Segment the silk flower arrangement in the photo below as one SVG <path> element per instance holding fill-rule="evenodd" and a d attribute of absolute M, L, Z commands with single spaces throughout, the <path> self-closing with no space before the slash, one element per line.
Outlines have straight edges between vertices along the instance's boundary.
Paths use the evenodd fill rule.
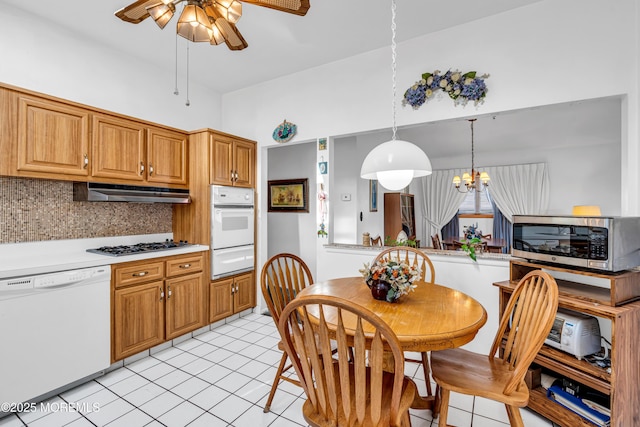
<path fill-rule="evenodd" d="M 450 70 L 444 74 L 440 74 L 440 70 L 436 70 L 432 73 L 426 73 L 422 74 L 421 79 L 405 91 L 402 103 L 405 105 L 410 105 L 413 109 L 417 109 L 434 96 L 437 91 L 441 90 L 447 94 L 457 104 L 466 105 L 469 101 L 473 101 L 475 105 L 483 102 L 488 90 L 484 80 L 490 76 L 486 73 L 478 77 L 476 71 L 471 71 L 464 73 L 457 70 L 452 71 Z"/>

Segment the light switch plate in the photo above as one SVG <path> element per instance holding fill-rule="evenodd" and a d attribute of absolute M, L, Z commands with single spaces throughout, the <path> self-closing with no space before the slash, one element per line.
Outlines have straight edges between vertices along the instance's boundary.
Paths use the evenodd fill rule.
<path fill-rule="evenodd" d="M 351 194 L 347 193 L 343 193 L 342 195 L 341 193 L 341 200 L 344 201 L 350 201 L 351 199 Z"/>

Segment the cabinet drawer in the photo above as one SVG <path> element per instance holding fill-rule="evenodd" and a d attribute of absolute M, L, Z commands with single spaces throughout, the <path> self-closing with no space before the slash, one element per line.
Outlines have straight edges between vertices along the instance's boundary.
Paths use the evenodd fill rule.
<path fill-rule="evenodd" d="M 166 268 L 167 266 L 166 276 L 171 277 L 193 272 L 202 271 L 204 266 L 204 260 L 203 253 L 199 253 L 197 254 L 191 254 L 172 258 L 166 261 Z"/>
<path fill-rule="evenodd" d="M 114 267 L 114 276 L 115 288 L 118 288 L 134 284 L 147 282 L 153 280 L 162 280 L 164 277 L 164 261 L 153 261 L 151 262 L 142 262 L 138 263 L 124 264 L 121 266 Z"/>

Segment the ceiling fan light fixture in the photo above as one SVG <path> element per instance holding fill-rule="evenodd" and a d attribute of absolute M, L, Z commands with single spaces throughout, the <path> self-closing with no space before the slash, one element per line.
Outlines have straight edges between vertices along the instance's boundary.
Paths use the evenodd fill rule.
<path fill-rule="evenodd" d="M 189 1 L 189 4 L 186 5 L 177 23 L 177 33 L 181 36 L 193 42 L 209 42 L 213 32 L 209 18 L 197 1 Z"/>
<path fill-rule="evenodd" d="M 242 5 L 239 1 L 235 0 L 215 0 L 214 6 L 224 19 L 225 19 L 229 22 L 234 24 L 238 22 L 242 15 Z"/>
<path fill-rule="evenodd" d="M 169 2 L 170 3 L 159 3 L 153 6 L 147 8 L 148 12 L 158 26 L 162 29 L 164 28 L 174 15 L 175 7 L 173 3 Z"/>

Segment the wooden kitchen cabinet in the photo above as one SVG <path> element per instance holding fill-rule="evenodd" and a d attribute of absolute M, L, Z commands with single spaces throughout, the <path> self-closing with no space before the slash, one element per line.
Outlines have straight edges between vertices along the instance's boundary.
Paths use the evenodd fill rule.
<path fill-rule="evenodd" d="M 188 168 L 187 133 L 163 126 L 38 93 L 0 84 L 0 112 L 3 124 L 0 134 L 0 150 L 5 154 L 0 165 L 0 175 L 42 178 L 59 180 L 187 188 L 188 178 Z"/>
<path fill-rule="evenodd" d="M 159 280 L 132 287 L 116 290 L 113 302 L 113 335 L 112 344 L 114 360 L 119 360 L 137 353 L 164 342 L 165 338 L 165 321 L 164 282 Z"/>
<path fill-rule="evenodd" d="M 196 273 L 165 280 L 166 298 L 166 339 L 172 339 L 205 325 L 204 324 L 204 311 L 203 302 L 204 300 L 203 277 L 202 273 Z"/>
<path fill-rule="evenodd" d="M 88 162 L 90 142 L 90 116 L 87 110 L 71 105 L 43 98 L 22 94 L 16 94 L 17 100 L 17 167 L 18 175 L 22 172 L 32 172 L 48 174 L 58 174 L 69 175 L 77 178 L 88 176 Z"/>
<path fill-rule="evenodd" d="M 147 130 L 147 153 L 146 157 L 147 173 L 147 182 L 155 184 L 178 184 L 186 187 L 187 181 L 187 138 L 186 134 L 181 133 L 159 128 L 152 128 L 150 126 Z"/>
<path fill-rule="evenodd" d="M 201 252 L 126 263 L 116 264 L 112 270 L 112 341 L 113 361 L 125 358 L 206 325 L 206 284 L 205 253 Z"/>
<path fill-rule="evenodd" d="M 233 138 L 217 134 L 213 134 L 211 140 L 211 157 L 210 161 L 211 167 L 211 183 L 220 185 L 235 186 L 251 188 L 255 187 L 255 143 L 250 141 Z"/>
<path fill-rule="evenodd" d="M 625 427 L 640 419 L 640 397 L 637 389 L 640 382 L 640 353 L 634 348 L 640 326 L 640 301 L 627 302 L 613 297 L 612 293 L 640 286 L 640 271 L 631 270 L 618 273 L 601 273 L 552 265 L 533 263 L 522 260 L 512 260 L 510 264 L 510 280 L 493 284 L 499 288 L 499 307 L 501 316 L 511 294 L 519 280 L 531 270 L 542 269 L 564 279 L 556 279 L 559 290 L 559 308 L 571 310 L 604 319 L 602 323 L 611 325 L 611 366 L 609 370 L 592 365 L 584 360 L 579 360 L 572 355 L 546 345 L 542 347 L 533 362 L 554 377 L 565 377 L 575 383 L 583 384 L 609 396 L 611 415 L 611 426 Z M 594 425 L 547 397 L 546 392 L 541 386 L 531 390 L 528 407 L 563 427 L 584 426 Z M 591 285 L 596 278 L 601 282 L 610 284 L 610 288 Z"/>
<path fill-rule="evenodd" d="M 221 279 L 211 282 L 210 287 L 209 321 L 214 322 L 256 306 L 256 287 L 254 277 L 254 273 L 250 272 L 226 278 Z"/>
<path fill-rule="evenodd" d="M 92 140 L 92 153 L 91 166 L 92 176 L 96 178 L 119 179 L 141 183 L 145 180 L 144 166 L 145 152 L 145 126 L 140 123 L 108 115 L 94 114 L 92 124 L 93 129 Z"/>
<path fill-rule="evenodd" d="M 149 127 L 142 123 L 114 116 L 98 114 L 93 114 L 93 133 L 92 144 L 93 154 L 91 172 L 92 177 L 118 181 L 131 182 L 135 184 L 175 184 L 186 187 L 187 181 L 187 138 L 185 134 L 164 129 Z"/>

